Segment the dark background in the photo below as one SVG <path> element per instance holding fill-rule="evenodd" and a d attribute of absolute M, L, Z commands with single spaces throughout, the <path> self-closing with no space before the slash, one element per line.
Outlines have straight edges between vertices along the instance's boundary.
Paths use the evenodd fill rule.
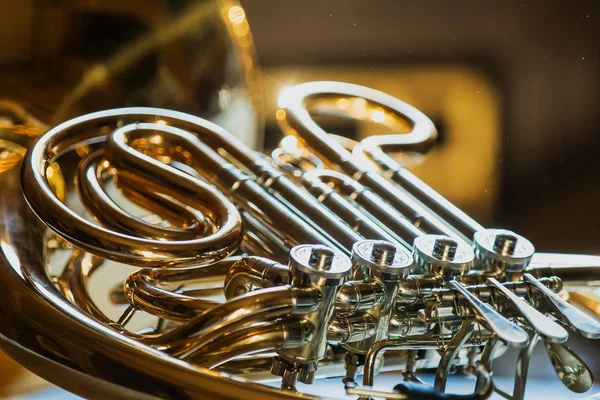
<path fill-rule="evenodd" d="M 481 222 L 488 226 L 504 226 L 528 236 L 540 251 L 600 252 L 600 214 L 597 206 L 600 202 L 600 170 L 597 163 L 600 146 L 600 66 L 599 61 L 600 1 L 451 1 L 437 0 L 415 1 L 357 0 L 290 0 L 275 2 L 268 0 L 247 0 L 243 2 L 252 29 L 261 65 L 266 68 L 289 66 L 346 66 L 393 65 L 412 66 L 468 64 L 484 71 L 500 89 L 501 127 L 500 192 L 493 218 Z"/>

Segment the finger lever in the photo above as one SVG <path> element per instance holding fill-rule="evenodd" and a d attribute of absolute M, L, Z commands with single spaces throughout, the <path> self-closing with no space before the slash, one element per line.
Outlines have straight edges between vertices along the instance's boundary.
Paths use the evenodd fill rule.
<path fill-rule="evenodd" d="M 448 283 L 452 288 L 456 289 L 463 298 L 469 302 L 472 309 L 476 312 L 477 316 L 485 322 L 488 326 L 498 337 L 501 340 L 512 347 L 524 347 L 529 343 L 529 338 L 526 332 L 515 324 L 511 322 L 496 311 L 490 306 L 482 301 L 472 294 L 457 281 L 453 280 Z"/>
<path fill-rule="evenodd" d="M 596 339 L 600 338 L 600 323 L 577 308 L 561 298 L 556 294 L 541 283 L 531 274 L 525 273 L 522 278 L 527 282 L 541 294 L 543 295 L 542 300 L 551 307 L 554 312 L 555 317 L 564 323 L 571 326 L 573 330 L 585 337 L 592 339 Z"/>
<path fill-rule="evenodd" d="M 530 305 L 526 301 L 515 294 L 494 278 L 488 278 L 487 282 L 494 290 L 502 295 L 516 310 L 538 334 L 543 340 L 553 343 L 564 343 L 568 338 L 568 333 L 564 328 Z"/>
<path fill-rule="evenodd" d="M 591 370 L 579 356 L 564 344 L 550 343 L 545 343 L 546 349 L 555 371 L 559 378 L 568 389 L 576 393 L 584 393 L 592 388 L 594 381 Z"/>

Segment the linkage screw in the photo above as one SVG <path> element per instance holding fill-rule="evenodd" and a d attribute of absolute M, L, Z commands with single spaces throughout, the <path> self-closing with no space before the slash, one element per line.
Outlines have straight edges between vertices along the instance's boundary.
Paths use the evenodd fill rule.
<path fill-rule="evenodd" d="M 515 250 L 518 238 L 516 236 L 509 233 L 501 233 L 496 235 L 493 246 L 493 250 L 503 255 L 513 255 Z"/>
<path fill-rule="evenodd" d="M 324 247 L 316 247 L 312 249 L 308 263 L 312 267 L 318 270 L 325 271 L 331 269 L 332 264 L 335 253 L 331 249 Z"/>
<path fill-rule="evenodd" d="M 444 261 L 451 261 L 454 259 L 458 245 L 456 241 L 450 238 L 439 238 L 435 240 L 432 252 L 432 255 L 438 259 Z"/>
<path fill-rule="evenodd" d="M 378 264 L 388 266 L 393 263 L 396 252 L 396 248 L 393 244 L 385 242 L 381 242 L 373 244 L 371 255 L 371 259 Z"/>

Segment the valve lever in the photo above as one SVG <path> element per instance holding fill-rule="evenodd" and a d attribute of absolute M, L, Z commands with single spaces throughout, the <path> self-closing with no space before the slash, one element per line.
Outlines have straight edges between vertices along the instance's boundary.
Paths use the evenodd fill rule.
<path fill-rule="evenodd" d="M 583 336 L 592 339 L 596 339 L 600 338 L 600 325 L 597 321 L 558 296 L 544 285 L 531 274 L 525 273 L 522 278 L 527 282 L 542 295 L 542 299 L 546 305 L 553 309 L 555 317 Z"/>
<path fill-rule="evenodd" d="M 491 330 L 497 334 L 498 338 L 507 344 L 512 347 L 524 347 L 529 343 L 529 338 L 526 332 L 515 324 L 511 322 L 496 311 L 490 306 L 482 301 L 472 294 L 456 280 L 453 280 L 448 283 L 452 288 L 456 289 L 463 298 L 468 301 L 471 307 L 477 315 Z"/>
<path fill-rule="evenodd" d="M 576 393 L 584 393 L 592 388 L 594 381 L 590 368 L 586 365 L 584 361 L 567 346 L 563 344 L 553 343 L 545 343 L 546 349 L 555 371 L 559 378 L 568 389 Z"/>
<path fill-rule="evenodd" d="M 500 293 L 522 316 L 528 323 L 539 335 L 543 340 L 553 343 L 564 343 L 568 338 L 568 332 L 561 326 L 530 305 L 523 299 L 516 295 L 494 278 L 488 278 L 487 283 L 493 288 L 495 292 Z"/>

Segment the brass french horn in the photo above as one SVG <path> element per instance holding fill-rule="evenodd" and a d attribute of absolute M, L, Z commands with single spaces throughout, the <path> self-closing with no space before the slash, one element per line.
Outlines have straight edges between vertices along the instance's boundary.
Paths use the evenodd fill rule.
<path fill-rule="evenodd" d="M 594 256 L 538 253 L 528 239 L 509 230 L 485 228 L 436 192 L 391 156 L 395 153 L 424 154 L 434 145 L 437 133 L 433 123 L 419 110 L 382 92 L 348 83 L 312 81 L 284 91 L 275 117 L 286 137 L 270 156 L 252 150 L 248 138 L 230 133 L 220 117 L 201 108 L 189 109 L 177 102 L 170 105 L 202 116 L 155 107 L 124 107 L 144 100 L 127 87 L 123 108 L 84 109 L 119 70 L 121 61 L 91 68 L 75 91 L 46 114 L 31 112 L 35 107 L 15 97 L 4 103 L 0 134 L 0 292 L 0 348 L 31 371 L 69 391 L 88 398 L 276 399 L 332 397 L 408 399 L 484 399 L 496 392 L 509 399 L 524 399 L 531 351 L 541 341 L 561 382 L 576 394 L 588 391 L 594 383 L 589 366 L 565 344 L 570 334 L 600 339 L 600 322 L 564 300 L 563 289 L 598 276 L 599 259 Z M 314 119 L 318 115 L 377 122 L 398 133 L 370 137 L 358 143 L 325 132 Z M 509 347 L 517 350 L 513 391 L 506 393 L 494 383 L 493 368 Z M 166 38 L 175 38 L 197 23 L 192 12 L 179 14 L 178 25 L 132 47 L 134 58 Z M 240 47 L 249 46 L 247 24 L 240 6 L 218 2 Z M 446 394 L 447 378 L 456 368 L 475 378 L 472 394 Z M 397 370 L 397 385 L 391 390 L 378 384 L 377 373 Z M 436 370 L 432 387 L 418 376 L 421 369 Z M 328 393 L 313 384 L 329 376 Z M 208 10 L 207 2 L 190 2 L 194 10 Z M 227 91 L 215 92 L 226 106 Z"/>
<path fill-rule="evenodd" d="M 334 82 L 304 83 L 285 92 L 277 116 L 284 132 L 291 135 L 270 158 L 253 151 L 221 127 L 190 114 L 154 108 L 125 108 L 102 111 L 71 119 L 47 131 L 28 149 L 19 172 L 18 163 L 4 171 L 2 263 L 0 282 L 9 297 L 2 310 L 5 320 L 2 345 L 6 352 L 39 375 L 83 396 L 237 398 L 251 395 L 266 398 L 307 397 L 296 390 L 322 376 L 340 376 L 339 388 L 364 397 L 413 398 L 423 394 L 443 398 L 448 374 L 456 364 L 477 378 L 475 393 L 464 398 L 486 398 L 494 391 L 492 364 L 509 346 L 518 349 L 515 386 L 508 398 L 524 398 L 529 356 L 537 341 L 543 342 L 560 379 L 573 391 L 585 392 L 594 384 L 588 366 L 564 344 L 571 332 L 590 338 L 600 338 L 600 324 L 556 294 L 582 271 L 596 273 L 594 264 L 586 268 L 577 265 L 594 259 L 573 256 L 574 265 L 552 263 L 553 255 L 537 253 L 525 237 L 504 229 L 485 229 L 387 155 L 399 151 L 426 152 L 436 135 L 434 125 L 418 110 L 381 92 L 354 85 Z M 327 135 L 311 117 L 322 112 L 364 119 L 383 112 L 383 123 L 393 124 L 402 118 L 410 127 L 410 133 L 370 137 L 358 144 Z M 375 374 L 383 368 L 403 371 L 404 381 L 389 393 L 376 388 Z M 91 285 L 103 269 L 111 272 L 102 279 L 112 279 L 110 294 L 112 308 L 99 305 Z M 437 368 L 434 387 L 423 384 L 416 374 L 419 368 Z M 280 376 L 281 388 L 259 383 Z M 139 315 L 147 317 L 145 326 L 133 325 Z"/>

